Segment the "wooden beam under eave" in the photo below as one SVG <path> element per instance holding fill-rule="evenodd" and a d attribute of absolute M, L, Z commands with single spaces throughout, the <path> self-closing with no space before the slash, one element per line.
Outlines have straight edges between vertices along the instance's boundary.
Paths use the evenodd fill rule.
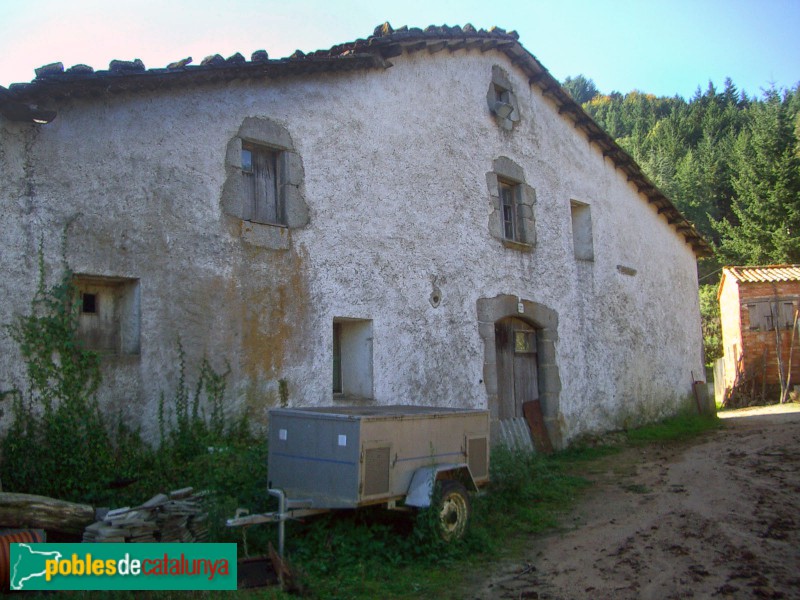
<path fill-rule="evenodd" d="M 485 53 L 486 52 L 493 49 L 497 48 L 497 44 L 498 45 L 496 40 L 489 40 L 485 43 L 481 49 L 481 52 Z"/>
<path fill-rule="evenodd" d="M 446 47 L 448 43 L 445 41 L 436 42 L 427 45 L 428 53 L 433 54 L 438 53 Z"/>
<path fill-rule="evenodd" d="M 560 106 L 558 111 L 561 116 L 561 114 L 570 113 L 577 113 L 577 107 L 571 104 L 565 104 Z"/>
<path fill-rule="evenodd" d="M 447 47 L 450 52 L 455 52 L 459 50 L 464 49 L 466 46 L 466 42 L 463 40 L 459 41 L 450 43 Z"/>
<path fill-rule="evenodd" d="M 426 41 L 421 41 L 405 46 L 406 51 L 410 53 L 416 52 L 420 50 L 425 49 L 428 45 Z"/>
<path fill-rule="evenodd" d="M 641 193 L 648 196 L 652 193 L 656 193 L 656 188 L 649 183 L 642 181 L 641 185 L 637 185 Z"/>
<path fill-rule="evenodd" d="M 531 85 L 535 85 L 545 77 L 545 73 L 543 72 L 539 72 L 529 77 L 529 84 Z"/>
<path fill-rule="evenodd" d="M 483 44 L 483 40 L 473 40 L 471 41 L 465 42 L 465 49 L 468 51 L 480 48 Z"/>

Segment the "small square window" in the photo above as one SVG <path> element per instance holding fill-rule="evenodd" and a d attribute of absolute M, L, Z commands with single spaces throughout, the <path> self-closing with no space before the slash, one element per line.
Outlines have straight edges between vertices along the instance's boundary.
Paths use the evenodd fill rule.
<path fill-rule="evenodd" d="M 85 314 L 97 314 L 97 298 L 96 294 L 92 293 L 82 293 L 82 307 L 81 312 Z"/>
<path fill-rule="evenodd" d="M 517 354 L 530 354 L 536 352 L 535 343 L 535 332 L 527 330 L 514 330 L 514 352 Z"/>
<path fill-rule="evenodd" d="M 242 171 L 249 174 L 252 174 L 252 151 L 248 149 L 242 148 Z"/>
<path fill-rule="evenodd" d="M 107 355 L 138 355 L 140 351 L 140 301 L 138 280 L 128 278 L 87 275 L 76 275 L 73 281 L 76 293 L 75 300 L 79 310 L 76 335 L 85 348 Z"/>

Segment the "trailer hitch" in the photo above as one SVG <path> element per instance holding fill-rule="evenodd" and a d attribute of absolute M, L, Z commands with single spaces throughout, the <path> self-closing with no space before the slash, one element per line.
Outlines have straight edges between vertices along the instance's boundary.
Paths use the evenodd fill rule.
<path fill-rule="evenodd" d="M 226 526 L 230 527 L 247 526 L 265 523 L 278 523 L 278 553 L 282 560 L 284 554 L 285 536 L 285 521 L 328 512 L 326 509 L 312 509 L 313 501 L 309 499 L 288 499 L 282 489 L 269 489 L 268 494 L 278 499 L 278 508 L 276 512 L 254 514 L 250 515 L 247 509 L 241 508 L 237 509 L 234 517 L 226 520 Z"/>

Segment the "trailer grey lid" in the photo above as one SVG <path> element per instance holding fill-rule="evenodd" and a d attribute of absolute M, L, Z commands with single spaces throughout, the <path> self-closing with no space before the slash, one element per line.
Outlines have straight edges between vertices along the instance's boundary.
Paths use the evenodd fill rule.
<path fill-rule="evenodd" d="M 439 416 L 449 416 L 475 413 L 473 414 L 487 413 L 485 409 L 470 409 L 426 406 L 408 405 L 386 405 L 382 406 L 338 406 L 287 408 L 275 408 L 268 411 L 288 415 L 295 415 L 300 416 L 312 413 L 334 417 L 355 418 L 373 417 L 384 418 L 412 418 L 416 416 L 423 416 L 427 418 Z"/>

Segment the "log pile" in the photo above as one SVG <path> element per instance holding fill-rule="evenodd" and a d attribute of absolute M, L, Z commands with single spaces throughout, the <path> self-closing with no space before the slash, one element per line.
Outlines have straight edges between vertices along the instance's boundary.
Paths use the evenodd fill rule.
<path fill-rule="evenodd" d="M 79 536 L 86 526 L 95 520 L 95 509 L 88 505 L 73 503 L 37 495 L 5 492 L 0 494 L 0 527 L 20 529 L 32 528 L 58 532 Z"/>
<path fill-rule="evenodd" d="M 83 542 L 116 542 L 120 543 L 169 542 L 201 542 L 206 540 L 208 534 L 207 515 L 202 506 L 203 493 L 194 493 L 193 488 L 186 488 L 165 494 L 158 494 L 140 506 L 115 509 L 110 511 L 102 518 L 86 528 L 83 535 Z"/>

